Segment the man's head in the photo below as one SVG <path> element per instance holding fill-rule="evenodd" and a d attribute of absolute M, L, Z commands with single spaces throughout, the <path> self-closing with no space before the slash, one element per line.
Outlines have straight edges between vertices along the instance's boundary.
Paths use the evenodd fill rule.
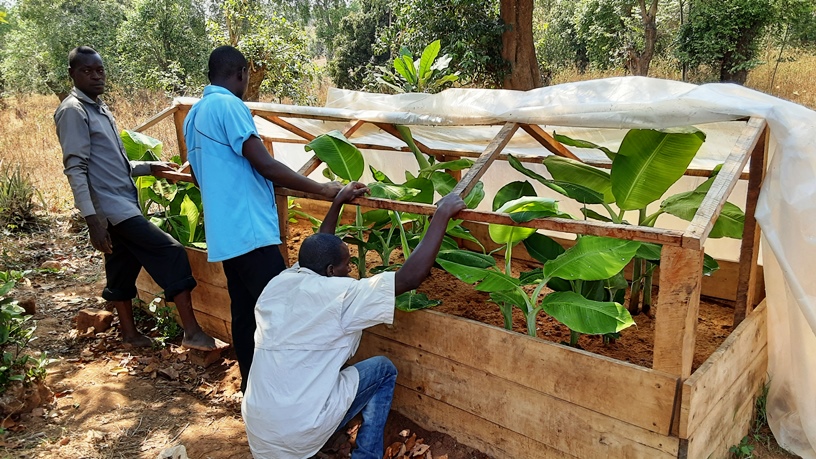
<path fill-rule="evenodd" d="M 349 251 L 347 245 L 339 238 L 333 234 L 323 233 L 317 233 L 305 239 L 300 248 L 298 261 L 301 267 L 307 268 L 318 274 L 329 277 L 348 277 L 350 269 L 349 263 L 350 259 Z"/>
<path fill-rule="evenodd" d="M 242 98 L 247 89 L 249 78 L 246 59 L 242 53 L 232 46 L 225 45 L 219 47 L 212 51 L 209 58 L 208 65 L 208 79 L 214 85 L 220 86 L 224 87 L 238 97 Z"/>
<path fill-rule="evenodd" d="M 69 74 L 74 83 L 74 86 L 92 99 L 96 100 L 98 96 L 105 92 L 106 77 L 104 64 L 100 55 L 92 48 L 85 46 L 80 46 L 70 51 L 68 56 L 69 66 Z"/>

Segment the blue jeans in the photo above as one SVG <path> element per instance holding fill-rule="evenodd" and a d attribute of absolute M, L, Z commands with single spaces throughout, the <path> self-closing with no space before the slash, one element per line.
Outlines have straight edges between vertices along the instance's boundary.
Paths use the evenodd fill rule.
<path fill-rule="evenodd" d="M 351 459 L 382 459 L 384 451 L 384 429 L 391 405 L 397 374 L 397 369 L 389 359 L 383 356 L 375 356 L 353 365 L 359 373 L 359 383 L 356 396 L 344 419 L 340 424 L 338 430 L 342 428 L 358 413 L 362 413 L 363 420 L 356 437 L 356 447 L 351 455 Z"/>

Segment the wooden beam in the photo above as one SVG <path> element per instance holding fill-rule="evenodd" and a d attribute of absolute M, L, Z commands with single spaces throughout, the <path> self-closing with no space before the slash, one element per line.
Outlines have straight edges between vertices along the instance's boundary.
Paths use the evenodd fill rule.
<path fill-rule="evenodd" d="M 396 128 L 396 126 L 392 124 L 376 122 L 371 124 L 373 124 L 388 133 L 400 140 L 405 142 L 400 132 Z M 434 155 L 434 150 L 413 138 L 412 140 L 419 150 L 424 153 L 430 155 Z"/>
<path fill-rule="evenodd" d="M 548 150 L 556 155 L 580 161 L 584 162 L 561 143 L 556 140 L 548 133 L 542 129 L 539 125 L 521 124 L 521 128 Z"/>
<path fill-rule="evenodd" d="M 692 221 L 686 230 L 684 236 L 688 241 L 686 245 L 691 248 L 701 249 L 725 203 L 735 186 L 738 178 L 744 169 L 752 152 L 760 141 L 767 125 L 765 119 L 752 117 L 744 129 L 715 179 L 712 185 L 698 209 Z"/>
<path fill-rule="evenodd" d="M 454 218 L 477 222 L 491 223 L 557 231 L 567 233 L 612 237 L 620 239 L 657 243 L 666 246 L 680 246 L 682 242 L 682 231 L 639 226 L 616 224 L 591 220 L 577 220 L 558 218 L 541 218 L 521 223 L 514 222 L 508 214 L 484 211 L 470 210 L 466 209 L 459 212 Z M 394 201 L 388 199 L 362 197 L 351 200 L 351 204 L 365 207 L 426 215 L 432 215 L 436 209 L 436 205 L 428 204 Z M 319 201 L 330 201 L 326 197 L 316 194 L 308 193 L 276 186 L 276 193 L 295 197 L 311 199 Z"/>
<path fill-rule="evenodd" d="M 275 199 L 279 224 L 279 230 L 281 237 L 281 244 L 278 246 L 284 261 L 285 266 L 289 267 L 290 265 L 288 245 L 289 233 L 288 199 L 288 197 L 284 195 L 277 195 L 276 193 Z"/>
<path fill-rule="evenodd" d="M 322 162 L 315 154 L 298 170 L 299 175 L 307 176 L 316 170 Z M 347 139 L 357 131 L 365 122 L 363 121 L 358 121 L 351 123 L 344 129 L 343 134 Z"/>
<path fill-rule="evenodd" d="M 299 136 L 308 141 L 313 140 L 316 136 L 276 116 L 267 114 L 256 114 L 266 120 L 294 134 Z"/>
<path fill-rule="evenodd" d="M 350 120 L 348 125 L 343 131 L 345 137 L 349 138 L 366 122 L 362 120 Z"/>
<path fill-rule="evenodd" d="M 519 125 L 515 123 L 506 123 L 495 137 L 491 141 L 475 163 L 453 189 L 451 193 L 456 194 L 464 198 L 474 187 L 511 139 L 517 130 Z"/>
<path fill-rule="evenodd" d="M 171 106 L 166 108 L 133 129 L 133 130 L 137 132 L 142 132 L 153 126 L 165 118 L 179 110 L 179 106 Z"/>
<path fill-rule="evenodd" d="M 673 280 L 661 286 L 656 309 L 653 368 L 685 379 L 690 377 L 694 353 L 700 297 L 703 260 L 703 251 L 684 248 L 663 246 L 660 265 L 661 278 Z"/>
<path fill-rule="evenodd" d="M 747 189 L 744 227 L 739 259 L 740 267 L 737 291 L 737 298 L 734 311 L 734 326 L 739 325 L 753 308 L 757 302 L 756 287 L 756 278 L 758 270 L 758 256 L 761 232 L 755 216 L 758 198 L 765 175 L 770 136 L 767 126 L 762 132 L 760 141 L 753 148 L 749 170 L 748 191 Z"/>
<path fill-rule="evenodd" d="M 178 110 L 174 111 L 173 113 L 179 153 L 182 163 L 187 162 L 187 149 L 183 131 L 184 121 L 189 110 L 189 108 L 184 106 L 179 106 Z"/>

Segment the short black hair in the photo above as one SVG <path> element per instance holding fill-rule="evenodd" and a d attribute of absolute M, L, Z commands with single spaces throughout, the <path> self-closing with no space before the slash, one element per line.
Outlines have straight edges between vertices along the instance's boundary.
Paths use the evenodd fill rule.
<path fill-rule="evenodd" d="M 329 265 L 337 266 L 343 262 L 344 252 L 342 249 L 344 243 L 340 238 L 335 235 L 327 233 L 317 233 L 310 236 L 304 240 L 300 247 L 298 261 L 300 266 L 311 270 L 318 274 L 325 276 Z"/>
<path fill-rule="evenodd" d="M 76 65 L 80 55 L 91 55 L 98 54 L 96 50 L 88 46 L 80 46 L 71 50 L 68 55 L 69 68 L 74 68 L 75 64 Z"/>
<path fill-rule="evenodd" d="M 245 57 L 240 51 L 233 47 L 228 45 L 224 45 L 217 48 L 210 53 L 208 64 L 208 77 L 211 82 L 223 80 L 238 72 L 243 68 L 247 66 L 247 61 Z"/>

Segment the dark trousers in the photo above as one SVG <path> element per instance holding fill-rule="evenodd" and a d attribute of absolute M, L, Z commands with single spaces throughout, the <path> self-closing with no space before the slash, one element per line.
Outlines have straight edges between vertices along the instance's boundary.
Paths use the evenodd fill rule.
<path fill-rule="evenodd" d="M 231 302 L 232 333 L 233 345 L 237 358 L 242 379 L 241 384 L 241 390 L 245 392 L 254 351 L 254 334 L 256 327 L 254 308 L 261 293 L 271 279 L 276 276 L 286 268 L 283 258 L 277 245 L 260 247 L 250 252 L 222 262 L 227 281 L 228 290 Z"/>
<path fill-rule="evenodd" d="M 171 301 L 175 296 L 183 291 L 193 289 L 196 285 L 186 252 L 181 244 L 176 241 L 169 235 L 141 216 L 136 216 L 114 225 L 107 225 L 112 244 L 112 254 L 105 254 L 106 286 L 102 294 L 103 298 L 109 301 L 128 301 L 136 297 L 137 292 L 135 282 L 142 266 L 163 290 L 166 298 Z"/>

